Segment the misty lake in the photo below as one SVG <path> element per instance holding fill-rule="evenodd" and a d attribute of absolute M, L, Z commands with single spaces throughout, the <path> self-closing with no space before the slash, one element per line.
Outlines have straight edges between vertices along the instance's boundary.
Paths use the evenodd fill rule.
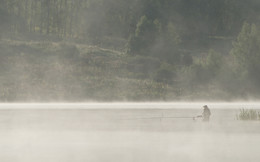
<path fill-rule="evenodd" d="M 210 107 L 212 115 L 209 123 L 205 123 L 199 119 L 193 120 L 192 117 L 202 114 L 203 103 L 134 103 L 68 104 L 63 104 L 0 104 L 0 161 L 7 162 L 111 162 L 119 161 L 124 162 L 173 162 L 180 161 L 185 162 L 189 161 L 208 162 L 230 162 L 259 161 L 260 157 L 260 121 L 241 121 L 237 120 L 236 116 L 242 108 L 260 109 L 260 103 L 206 103 Z"/>

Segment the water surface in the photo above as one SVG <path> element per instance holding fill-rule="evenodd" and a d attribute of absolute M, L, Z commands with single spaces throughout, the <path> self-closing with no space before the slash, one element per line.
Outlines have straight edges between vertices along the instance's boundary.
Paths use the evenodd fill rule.
<path fill-rule="evenodd" d="M 125 162 L 145 162 L 143 161 L 156 162 L 161 161 L 168 162 L 172 161 L 229 162 L 259 161 L 260 157 L 259 153 L 260 147 L 260 122 L 256 121 L 238 121 L 236 118 L 240 108 L 252 108 L 256 109 L 260 108 L 258 103 L 254 105 L 246 103 L 239 105 L 239 103 L 229 104 L 218 104 L 208 104 L 212 112 L 212 116 L 209 123 L 203 123 L 200 119 L 194 120 L 191 118 L 174 118 L 177 117 L 192 117 L 201 114 L 203 104 L 199 103 L 180 103 L 147 103 L 137 104 L 133 103 L 97 104 L 90 104 L 18 104 L 12 105 L 8 104 L 0 105 L 0 161 L 9 162 L 73 162 L 84 162 L 88 161 L 93 162 L 112 162 L 116 161 Z"/>

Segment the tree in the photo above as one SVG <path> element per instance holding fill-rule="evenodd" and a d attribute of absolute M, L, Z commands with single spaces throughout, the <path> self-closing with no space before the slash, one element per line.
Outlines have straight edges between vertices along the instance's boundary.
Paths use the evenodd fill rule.
<path fill-rule="evenodd" d="M 153 21 L 149 19 L 144 15 L 145 16 L 142 16 L 136 26 L 136 29 L 134 35 L 131 35 L 129 39 L 128 46 L 128 53 L 135 54 L 137 53 L 141 55 L 151 55 L 150 50 L 151 47 L 153 46 L 156 39 L 160 30 L 160 22 L 157 21 L 159 20 L 155 20 Z"/>
<path fill-rule="evenodd" d="M 4 30 L 8 29 L 7 28 L 7 24 L 9 23 L 8 18 L 9 16 L 7 8 L 7 2 L 5 1 L 1 1 L 0 10 L 0 23 L 1 21 L 0 26 L 0 37 L 1 39 L 1 34 L 3 31 Z"/>
<path fill-rule="evenodd" d="M 158 82 L 162 82 L 170 84 L 174 83 L 173 82 L 175 78 L 176 80 L 176 69 L 173 69 L 175 68 L 170 65 L 165 63 L 163 64 L 162 64 L 160 68 L 156 71 L 153 77 L 154 80 Z"/>
<path fill-rule="evenodd" d="M 235 57 L 236 61 L 238 67 L 240 72 L 244 72 L 247 73 L 247 76 L 257 82 L 259 82 L 260 80 L 260 76 L 258 75 L 260 70 L 260 37 L 259 32 L 255 24 L 251 24 L 251 25 L 245 22 L 243 25 L 241 32 L 239 33 L 237 39 L 233 44 L 233 48 L 231 52 L 231 54 Z"/>
<path fill-rule="evenodd" d="M 223 56 L 219 53 L 211 49 L 210 51 L 209 49 L 209 53 L 207 57 L 206 67 L 209 72 L 211 77 L 212 77 L 216 76 L 219 71 L 220 70 L 223 63 Z"/>

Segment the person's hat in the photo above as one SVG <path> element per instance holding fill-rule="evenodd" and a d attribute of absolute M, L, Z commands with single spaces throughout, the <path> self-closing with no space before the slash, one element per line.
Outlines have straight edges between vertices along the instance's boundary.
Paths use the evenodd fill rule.
<path fill-rule="evenodd" d="M 207 108 L 207 105 L 202 106 L 205 108 Z"/>

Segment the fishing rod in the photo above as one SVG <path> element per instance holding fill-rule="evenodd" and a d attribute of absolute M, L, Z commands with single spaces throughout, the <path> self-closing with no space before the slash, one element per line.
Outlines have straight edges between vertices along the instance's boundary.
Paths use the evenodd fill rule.
<path fill-rule="evenodd" d="M 183 119 L 191 119 L 196 120 L 196 118 L 201 118 L 202 116 L 203 115 L 199 115 L 197 116 L 192 117 L 190 116 L 181 116 L 167 117 L 162 116 L 160 117 L 144 117 L 136 118 L 132 118 L 122 119 L 125 120 L 138 120 L 153 119 L 161 119 L 159 120 L 164 119 L 170 118 Z"/>

